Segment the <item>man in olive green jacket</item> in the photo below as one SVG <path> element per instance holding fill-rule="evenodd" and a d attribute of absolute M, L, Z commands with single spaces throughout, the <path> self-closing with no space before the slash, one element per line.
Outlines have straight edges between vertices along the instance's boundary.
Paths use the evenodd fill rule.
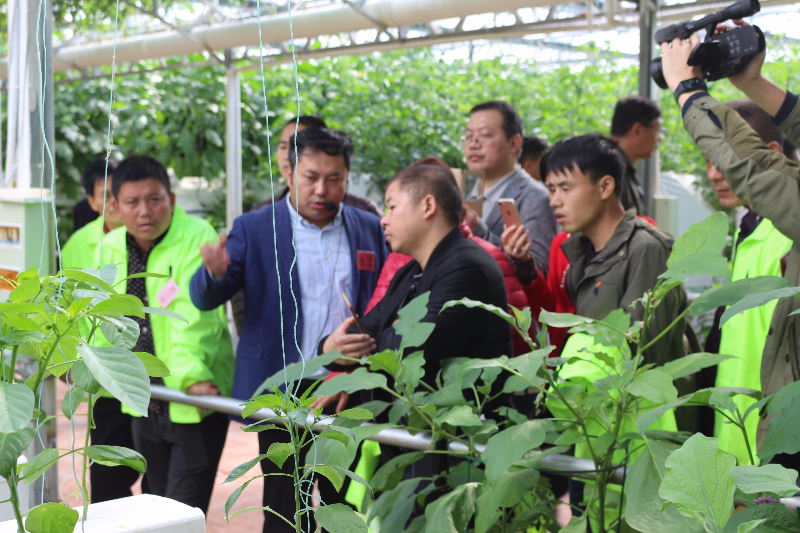
<path fill-rule="evenodd" d="M 556 219 L 565 231 L 573 234 L 560 246 L 571 264 L 566 286 L 578 315 L 600 320 L 619 308 L 629 314 L 631 323 L 644 317 L 642 304 L 631 305 L 656 285 L 659 275 L 666 271 L 672 243 L 672 238 L 636 216 L 635 210 L 624 211 L 621 199 L 624 182 L 625 163 L 615 144 L 610 140 L 598 135 L 586 135 L 557 142 L 543 159 L 541 166 Z M 680 322 L 644 353 L 646 363 L 662 364 L 684 355 L 683 338 L 684 322 Z M 686 308 L 686 297 L 680 285 L 670 292 L 656 311 L 653 326 L 644 338 L 653 338 L 665 329 Z M 591 336 L 575 333 L 567 342 L 562 353 L 563 357 L 587 358 L 586 352 L 598 351 Z M 593 363 L 577 362 L 562 370 L 561 377 L 582 377 L 590 383 L 604 376 Z M 583 501 L 583 482 L 570 479 L 570 500 L 579 504 Z M 674 416 L 671 412 L 651 428 L 672 431 L 676 429 Z M 586 447 L 576 446 L 575 454 L 579 457 L 589 457 Z M 613 360 L 621 357 L 622 353 L 603 347 Z M 622 460 L 625 453 L 620 453 L 614 460 Z M 595 523 L 591 529 L 596 531 L 601 528 Z M 632 425 L 624 431 L 634 430 Z"/>
<path fill-rule="evenodd" d="M 718 102 L 708 94 L 702 81 L 702 72 L 687 65 L 688 56 L 700 39 L 694 34 L 690 40 L 678 40 L 662 45 L 664 74 L 683 111 L 684 125 L 704 154 L 725 176 L 734 193 L 756 212 L 770 220 L 778 230 L 793 241 L 783 276 L 795 286 L 800 285 L 800 168 L 790 159 L 769 149 L 748 124 L 733 110 Z M 800 379 L 800 318 L 790 314 L 800 308 L 800 298 L 790 297 L 779 300 L 773 316 L 762 358 L 761 381 L 763 395 L 774 394 L 787 385 Z M 782 89 L 762 76 L 761 69 L 765 56 L 763 52 L 751 61 L 742 73 L 730 78 L 731 82 L 768 113 L 790 141 L 800 143 L 800 108 L 797 96 Z M 761 419 L 757 436 L 760 443 L 766 433 L 768 419 Z"/>
<path fill-rule="evenodd" d="M 644 311 L 642 304 L 631 305 L 655 286 L 659 277 L 667 268 L 666 262 L 671 252 L 672 238 L 637 216 L 634 209 L 624 210 L 620 199 L 624 177 L 624 162 L 611 141 L 596 135 L 587 135 L 558 142 L 545 157 L 542 165 L 557 221 L 572 236 L 561 246 L 570 263 L 567 289 L 579 315 L 600 320 L 619 307 L 631 315 L 631 321 L 642 320 Z M 660 365 L 686 354 L 683 345 L 684 324 L 680 323 L 645 353 L 646 362 Z M 681 286 L 670 292 L 663 304 L 658 308 L 646 338 L 653 338 L 669 326 L 686 307 L 686 296 Z"/>

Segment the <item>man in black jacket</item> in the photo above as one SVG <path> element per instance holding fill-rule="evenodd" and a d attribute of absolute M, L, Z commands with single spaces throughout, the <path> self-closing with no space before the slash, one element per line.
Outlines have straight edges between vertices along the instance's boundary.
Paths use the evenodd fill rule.
<path fill-rule="evenodd" d="M 507 309 L 507 295 L 502 274 L 496 262 L 474 241 L 464 238 L 459 228 L 462 210 L 460 194 L 454 180 L 447 170 L 433 166 L 412 166 L 399 173 L 390 183 L 386 192 L 387 213 L 381 221 L 387 241 L 395 252 L 409 255 L 414 259 L 396 273 L 384 298 L 360 322 L 366 334 L 359 334 L 351 317 L 320 343 L 320 354 L 336 350 L 347 356 L 354 357 L 400 347 L 401 339 L 393 327 L 400 309 L 418 295 L 430 291 L 427 316 L 421 321 L 435 323 L 435 329 L 421 349 L 425 354 L 425 378 L 432 380 L 440 368 L 442 360 L 455 357 L 490 358 L 512 354 L 510 326 L 501 319 L 483 310 L 458 306 L 439 313 L 447 301 L 468 298 Z"/>

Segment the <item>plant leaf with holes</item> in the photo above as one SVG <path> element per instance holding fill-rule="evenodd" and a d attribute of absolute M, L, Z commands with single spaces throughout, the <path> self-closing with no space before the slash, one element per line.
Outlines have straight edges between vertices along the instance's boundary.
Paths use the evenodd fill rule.
<path fill-rule="evenodd" d="M 79 516 L 78 512 L 60 503 L 51 502 L 42 504 L 35 507 L 30 511 L 24 525 L 27 531 L 31 533 L 72 533 L 78 520 Z"/>

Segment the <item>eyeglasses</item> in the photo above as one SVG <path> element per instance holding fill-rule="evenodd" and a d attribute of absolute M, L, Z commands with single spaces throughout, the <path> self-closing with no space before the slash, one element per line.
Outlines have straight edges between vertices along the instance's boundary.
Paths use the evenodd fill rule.
<path fill-rule="evenodd" d="M 647 128 L 651 128 L 655 130 L 657 134 L 661 134 L 663 133 L 661 124 L 657 126 L 652 124 L 647 124 L 641 123 Z"/>
<path fill-rule="evenodd" d="M 476 141 L 478 145 L 485 145 L 490 143 L 494 138 L 494 134 L 488 133 L 482 133 L 477 135 L 468 135 L 462 136 L 461 140 L 464 145 L 471 145 Z"/>

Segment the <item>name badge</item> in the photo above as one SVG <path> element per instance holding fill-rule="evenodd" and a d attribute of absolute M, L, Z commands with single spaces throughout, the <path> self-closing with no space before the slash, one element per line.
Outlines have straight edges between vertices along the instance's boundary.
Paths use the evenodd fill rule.
<path fill-rule="evenodd" d="M 375 271 L 375 253 L 370 251 L 357 251 L 357 262 L 358 270 Z"/>
<path fill-rule="evenodd" d="M 156 297 L 158 301 L 162 308 L 166 309 L 171 303 L 178 294 L 179 294 L 180 290 L 174 279 L 170 279 L 164 287 L 157 293 Z"/>

